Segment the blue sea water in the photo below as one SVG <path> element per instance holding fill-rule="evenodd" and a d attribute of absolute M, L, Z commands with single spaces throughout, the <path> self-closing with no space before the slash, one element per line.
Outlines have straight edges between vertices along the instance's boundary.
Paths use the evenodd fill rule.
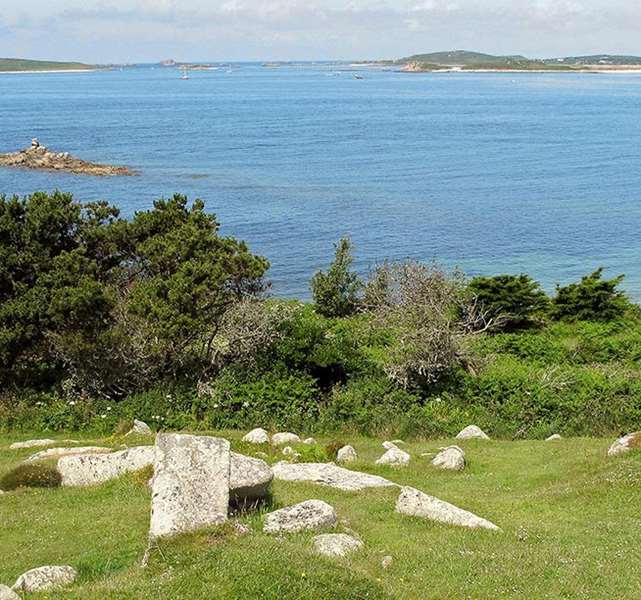
<path fill-rule="evenodd" d="M 222 233 L 245 239 L 253 250 L 269 257 L 275 294 L 306 298 L 310 276 L 330 261 L 333 241 L 348 233 L 356 245 L 356 267 L 364 272 L 383 258 L 435 259 L 449 266 L 458 265 L 470 274 L 530 273 L 552 291 L 555 283 L 567 283 L 602 265 L 610 275 L 626 273 L 625 289 L 641 301 L 641 74 L 412 74 L 366 69 L 361 80 L 333 65 L 301 65 L 273 69 L 243 63 L 229 70 L 193 72 L 185 82 L 175 69 L 143 67 L 94 73 L 0 74 L 0 153 L 25 147 L 35 135 L 47 146 L 99 162 L 128 165 L 141 171 L 138 177 L 102 178 L 0 169 L 0 193 L 22 195 L 38 190 L 64 189 L 84 201 L 106 199 L 119 206 L 126 217 L 151 206 L 154 199 L 179 192 L 202 198 L 219 219 Z"/>

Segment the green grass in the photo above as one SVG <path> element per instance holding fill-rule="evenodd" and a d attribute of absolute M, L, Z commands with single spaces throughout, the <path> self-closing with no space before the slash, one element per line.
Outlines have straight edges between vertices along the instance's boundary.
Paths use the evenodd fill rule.
<path fill-rule="evenodd" d="M 469 463 L 464 473 L 436 471 L 420 453 L 433 452 L 450 440 L 415 442 L 406 445 L 413 458 L 408 468 L 401 470 L 373 466 L 381 452 L 380 441 L 352 437 L 361 460 L 353 467 L 386 476 L 401 484 L 411 485 L 490 519 L 503 529 L 500 533 L 449 527 L 394 514 L 395 489 L 348 493 L 312 485 L 274 482 L 272 506 L 267 510 L 311 498 L 324 499 L 336 508 L 342 525 L 359 533 L 366 549 L 342 561 L 318 557 L 311 549 L 312 534 L 287 535 L 281 539 L 261 533 L 262 513 L 241 517 L 255 531 L 239 537 L 229 525 L 162 543 L 152 554 L 148 569 L 140 568 L 149 522 L 149 492 L 142 479 L 134 475 L 91 489 L 24 490 L 0 497 L 0 582 L 11 585 L 22 571 L 44 564 L 70 564 L 79 570 L 79 581 L 63 594 L 65 598 L 99 599 L 214 598 L 334 599 L 365 598 L 441 599 L 450 598 L 641 598 L 639 535 L 641 500 L 641 451 L 613 459 L 605 458 L 610 439 L 569 439 L 551 443 L 537 441 L 464 443 Z M 0 436 L 0 476 L 31 453 L 6 449 L 17 436 Z M 386 571 L 380 566 L 383 555 L 391 555 L 395 561 Z M 240 448 L 238 433 L 224 432 Z M 41 594 L 38 598 L 60 598 L 60 594 Z M 317 437 L 320 444 L 331 441 Z"/>
<path fill-rule="evenodd" d="M 90 65 L 77 62 L 67 62 L 47 61 L 9 58 L 0 58 L 0 72 L 23 71 L 38 71 L 79 69 L 84 70 L 94 68 Z"/>

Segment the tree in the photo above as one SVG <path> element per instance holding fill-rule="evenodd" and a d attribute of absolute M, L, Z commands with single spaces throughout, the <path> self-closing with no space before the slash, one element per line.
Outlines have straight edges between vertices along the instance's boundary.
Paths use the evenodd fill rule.
<path fill-rule="evenodd" d="M 481 310 L 485 312 L 487 318 L 494 320 L 493 328 L 510 331 L 532 326 L 544 315 L 549 305 L 549 299 L 540 287 L 539 283 L 533 280 L 528 274 L 518 275 L 501 275 L 490 277 L 475 277 L 469 282 L 468 291 L 477 301 Z"/>
<path fill-rule="evenodd" d="M 630 304 L 624 293 L 617 288 L 624 278 L 624 274 L 609 280 L 602 279 L 603 267 L 582 278 L 581 282 L 556 287 L 556 295 L 553 299 L 551 313 L 553 318 L 561 320 L 608 321 L 614 320 L 624 315 Z"/>
<path fill-rule="evenodd" d="M 359 303 L 359 293 L 362 287 L 362 281 L 356 273 L 350 270 L 353 261 L 352 252 L 353 247 L 349 238 L 343 237 L 335 246 L 335 257 L 327 272 L 319 271 L 314 275 L 311 281 L 311 288 L 317 311 L 321 314 L 328 317 L 343 317 L 351 315 L 357 310 Z"/>

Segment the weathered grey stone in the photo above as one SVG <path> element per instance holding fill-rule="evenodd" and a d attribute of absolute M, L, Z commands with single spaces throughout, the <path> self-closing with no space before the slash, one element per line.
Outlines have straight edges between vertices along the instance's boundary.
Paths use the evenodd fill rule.
<path fill-rule="evenodd" d="M 344 463 L 348 463 L 353 462 L 357 460 L 358 456 L 354 448 L 350 445 L 346 445 L 339 449 L 337 453 L 337 462 Z"/>
<path fill-rule="evenodd" d="M 281 432 L 273 435 L 271 441 L 272 445 L 282 445 L 288 443 L 298 443 L 301 441 L 299 436 L 293 433 L 289 432 Z"/>
<path fill-rule="evenodd" d="M 139 446 L 107 454 L 89 455 L 75 455 L 62 457 L 58 460 L 57 468 L 62 477 L 62 485 L 69 487 L 96 485 L 154 464 L 155 451 L 153 446 Z"/>
<path fill-rule="evenodd" d="M 290 446 L 286 446 L 281 451 L 284 456 L 290 457 L 294 457 L 298 455 L 298 453 Z"/>
<path fill-rule="evenodd" d="M 131 430 L 126 434 L 126 436 L 135 434 L 140 435 L 153 435 L 151 428 L 144 422 L 140 420 L 134 419 L 133 426 Z"/>
<path fill-rule="evenodd" d="M 11 449 L 21 449 L 37 447 L 43 447 L 52 445 L 56 444 L 56 441 L 51 439 L 34 439 L 21 442 L 15 442 L 8 447 Z"/>
<path fill-rule="evenodd" d="M 313 544 L 316 551 L 321 555 L 333 557 L 343 557 L 350 553 L 358 550 L 363 547 L 363 543 L 359 540 L 349 535 L 342 533 L 337 534 L 324 534 L 318 535 L 313 538 Z"/>
<path fill-rule="evenodd" d="M 398 448 L 396 444 L 394 442 L 390 441 L 385 441 L 382 443 L 382 447 L 387 450 Z"/>
<path fill-rule="evenodd" d="M 641 431 L 639 432 L 634 432 L 620 438 L 611 445 L 608 450 L 608 456 L 614 456 L 626 453 L 635 448 L 641 447 Z"/>
<path fill-rule="evenodd" d="M 336 513 L 332 506 L 322 500 L 310 500 L 269 513 L 265 516 L 263 530 L 268 533 L 295 532 L 307 530 L 315 530 L 327 527 L 335 527 L 338 521 Z"/>
<path fill-rule="evenodd" d="M 381 465 L 406 466 L 409 462 L 411 457 L 408 453 L 396 447 L 392 447 L 385 452 L 376 462 L 376 464 Z"/>
<path fill-rule="evenodd" d="M 65 456 L 91 455 L 108 453 L 112 453 L 112 448 L 92 446 L 87 447 L 78 447 L 72 448 L 68 447 L 52 448 L 38 452 L 27 458 L 24 462 L 31 462 L 59 458 Z"/>
<path fill-rule="evenodd" d="M 389 568 L 392 565 L 393 561 L 393 557 L 389 555 L 387 555 L 382 558 L 381 563 L 382 568 L 385 569 Z"/>
<path fill-rule="evenodd" d="M 345 491 L 358 491 L 368 488 L 393 487 L 397 485 L 382 477 L 346 469 L 331 463 L 299 463 L 295 464 L 284 462 L 279 462 L 272 467 L 275 479 L 286 481 L 304 481 L 326 486 Z"/>
<path fill-rule="evenodd" d="M 313 437 L 309 437 L 304 440 L 303 441 L 304 444 L 309 445 L 316 445 L 317 443 L 317 442 Z"/>
<path fill-rule="evenodd" d="M 0 600 L 21 600 L 19 596 L 10 588 L 6 585 L 0 584 Z"/>
<path fill-rule="evenodd" d="M 472 513 L 410 487 L 402 487 L 396 506 L 396 512 L 407 515 L 425 518 L 447 524 L 475 528 L 483 528 L 495 530 L 499 529 L 496 525 Z"/>
<path fill-rule="evenodd" d="M 265 461 L 251 457 L 231 452 L 230 481 L 230 501 L 235 504 L 244 502 L 260 500 L 267 496 L 273 478 L 273 474 L 271 468 Z"/>
<path fill-rule="evenodd" d="M 150 539 L 196 530 L 202 527 L 219 524 L 226 521 L 229 501 L 231 458 L 229 441 L 219 438 L 181 434 L 159 434 L 156 439 L 151 514 Z"/>
<path fill-rule="evenodd" d="M 562 436 L 558 434 L 554 434 L 550 436 L 544 441 L 554 441 L 561 440 L 562 438 Z"/>
<path fill-rule="evenodd" d="M 435 466 L 447 470 L 455 470 L 459 471 L 465 469 L 465 452 L 458 446 L 454 445 L 443 449 L 435 456 L 431 462 Z"/>
<path fill-rule="evenodd" d="M 259 428 L 255 428 L 246 434 L 242 439 L 244 441 L 250 443 L 256 444 L 260 444 L 269 443 L 269 437 L 268 433 L 265 429 Z"/>
<path fill-rule="evenodd" d="M 20 575 L 13 587 L 15 591 L 35 592 L 59 588 L 73 583 L 77 576 L 76 570 L 70 566 L 42 566 L 28 571 Z"/>
<path fill-rule="evenodd" d="M 477 439 L 490 440 L 489 436 L 478 427 L 475 425 L 471 425 L 466 427 L 457 434 L 456 439 L 466 440 L 467 439 Z"/>

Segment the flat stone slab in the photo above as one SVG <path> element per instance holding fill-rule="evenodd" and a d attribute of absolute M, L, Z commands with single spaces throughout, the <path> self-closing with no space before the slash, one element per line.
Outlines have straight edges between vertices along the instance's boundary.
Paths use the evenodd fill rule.
<path fill-rule="evenodd" d="M 484 528 L 494 530 L 500 529 L 491 522 L 476 515 L 411 487 L 402 487 L 396 505 L 396 512 L 411 516 L 420 517 L 446 524 L 474 528 Z"/>
<path fill-rule="evenodd" d="M 228 513 L 231 460 L 230 445 L 227 440 L 220 438 L 182 434 L 158 434 L 156 440 L 154 470 L 152 485 L 151 519 L 149 535 L 151 539 L 193 531 L 208 526 L 221 524 L 226 521 Z"/>
<path fill-rule="evenodd" d="M 236 504 L 248 501 L 253 501 L 265 498 L 269 492 L 270 485 L 273 479 L 273 473 L 271 467 L 263 460 L 232 452 L 231 456 L 230 479 L 230 501 Z"/>
<path fill-rule="evenodd" d="M 44 566 L 32 569 L 20 575 L 13 587 L 15 591 L 35 592 L 54 589 L 66 586 L 72 584 L 75 580 L 77 576 L 76 570 L 70 566 Z"/>
<path fill-rule="evenodd" d="M 96 485 L 154 464 L 155 450 L 153 446 L 139 446 L 107 454 L 89 455 L 75 455 L 62 457 L 58 460 L 57 468 L 62 477 L 62 486 L 72 487 Z"/>
<path fill-rule="evenodd" d="M 10 445 L 9 449 L 13 450 L 18 449 L 22 449 L 38 447 L 44 447 L 54 445 L 57 443 L 55 440 L 49 439 L 35 439 L 33 440 L 28 440 L 21 442 L 16 442 Z"/>
<path fill-rule="evenodd" d="M 27 458 L 24 462 L 31 462 L 59 458 L 66 456 L 91 455 L 111 453 L 114 449 L 106 447 L 89 446 L 87 447 L 66 447 L 52 448 L 38 452 Z"/>
<path fill-rule="evenodd" d="M 345 491 L 358 491 L 368 488 L 392 487 L 396 484 L 382 477 L 351 470 L 338 466 L 333 463 L 294 463 L 280 462 L 272 466 L 275 480 L 310 482 Z"/>
<path fill-rule="evenodd" d="M 291 533 L 308 530 L 315 530 L 327 527 L 335 527 L 338 521 L 337 514 L 332 506 L 321 500 L 310 500 L 269 513 L 265 517 L 263 530 L 268 533 Z"/>
<path fill-rule="evenodd" d="M 338 533 L 340 534 L 324 534 L 318 535 L 313 538 L 314 549 L 321 555 L 332 557 L 343 557 L 362 548 L 364 544 L 359 540 L 347 534 Z"/>

